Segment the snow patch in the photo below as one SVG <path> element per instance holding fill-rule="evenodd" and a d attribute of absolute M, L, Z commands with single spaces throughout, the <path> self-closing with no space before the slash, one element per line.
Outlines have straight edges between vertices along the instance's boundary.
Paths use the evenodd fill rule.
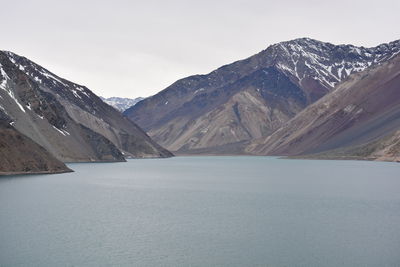
<path fill-rule="evenodd" d="M 26 112 L 22 105 L 19 102 L 12 91 L 9 89 L 7 89 L 7 84 L 8 80 L 10 80 L 9 76 L 7 74 L 3 69 L 1 63 L 0 65 L 0 72 L 3 78 L 2 82 L 0 84 L 0 88 L 7 92 L 8 95 L 15 101 L 18 106 L 24 113 Z"/>
<path fill-rule="evenodd" d="M 0 84 L 0 88 L 4 89 L 4 90 L 6 89 L 7 81 L 11 79 L 9 77 L 2 67 L 1 63 L 0 65 L 0 71 L 1 75 L 3 78 Z"/>
<path fill-rule="evenodd" d="M 43 70 L 44 71 L 39 71 L 42 75 L 49 79 L 55 80 L 52 82 L 56 81 L 61 84 L 65 86 L 68 86 L 59 79 L 53 75 Z"/>
<path fill-rule="evenodd" d="M 361 55 L 361 50 L 360 49 L 356 47 L 352 47 L 351 50 L 351 52 L 356 53 L 359 55 Z"/>
<path fill-rule="evenodd" d="M 198 89 L 193 93 L 196 94 L 199 92 L 201 92 L 205 90 L 204 88 L 199 88 L 201 89 Z"/>
<path fill-rule="evenodd" d="M 25 113 L 26 113 L 25 109 L 23 107 L 19 102 L 11 91 L 9 91 L 9 94 L 12 99 L 13 97 L 13 99 L 21 110 Z"/>
<path fill-rule="evenodd" d="M 78 98 L 82 99 L 80 95 L 78 94 L 76 90 L 72 89 L 71 90 L 72 92 L 76 98 Z"/>
<path fill-rule="evenodd" d="M 89 97 L 88 93 L 86 92 L 84 88 L 74 84 L 73 87 L 74 85 L 75 89 L 79 91 L 88 97 Z"/>
<path fill-rule="evenodd" d="M 277 66 L 280 70 L 288 72 L 294 76 L 298 78 L 299 81 L 300 79 L 300 78 L 297 72 L 292 70 L 291 68 L 283 64 L 279 63 L 278 62 Z M 265 74 L 265 71 L 264 72 Z"/>
<path fill-rule="evenodd" d="M 62 130 L 52 125 L 52 127 L 56 130 L 61 134 L 65 136 L 70 135 L 70 133 L 65 130 Z"/>
<path fill-rule="evenodd" d="M 344 69 L 344 66 L 342 66 L 342 67 L 338 69 L 338 78 L 341 79 L 342 77 L 342 73 Z"/>
<path fill-rule="evenodd" d="M 41 84 L 42 84 L 42 80 L 38 77 L 36 76 L 35 75 L 34 80 L 40 83 Z"/>

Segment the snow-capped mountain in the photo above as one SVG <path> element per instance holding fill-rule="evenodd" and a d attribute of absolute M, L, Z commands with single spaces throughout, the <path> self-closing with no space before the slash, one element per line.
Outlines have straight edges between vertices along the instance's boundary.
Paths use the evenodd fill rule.
<path fill-rule="evenodd" d="M 19 56 L 11 52 L 0 51 L 0 108 L 10 119 L 10 125 L 46 149 L 58 159 L 64 161 L 124 161 L 124 155 L 134 157 L 149 157 L 170 156 L 171 154 L 150 139 L 138 126 L 122 116 L 120 112 L 105 103 L 89 89 L 84 86 L 76 84 L 62 78 L 24 57 Z"/>
<path fill-rule="evenodd" d="M 234 144 L 269 135 L 310 104 L 321 98 L 339 83 L 347 79 L 349 75 L 387 61 L 400 52 L 400 40 L 370 48 L 358 47 L 351 45 L 336 45 L 307 38 L 301 38 L 272 45 L 254 56 L 221 67 L 206 75 L 195 75 L 179 80 L 159 93 L 142 101 L 123 113 L 146 130 L 158 142 L 173 151 L 179 151 L 183 153 L 235 153 Z"/>
<path fill-rule="evenodd" d="M 123 112 L 127 109 L 133 106 L 139 102 L 140 101 L 144 99 L 143 97 L 138 97 L 133 99 L 129 98 L 113 97 L 108 98 L 100 97 L 103 101 L 112 106 L 121 112 Z"/>
<path fill-rule="evenodd" d="M 307 83 L 310 78 L 317 81 L 323 86 L 328 89 L 332 88 L 338 83 L 347 77 L 352 73 L 362 71 L 369 67 L 386 61 L 393 57 L 400 52 L 400 40 L 395 41 L 387 44 L 383 44 L 372 48 L 358 47 L 351 45 L 335 45 L 307 38 L 302 38 L 284 42 L 273 45 L 260 54 L 267 54 L 274 57 L 277 68 L 289 75 L 295 78 L 296 82 L 300 85 Z"/>
<path fill-rule="evenodd" d="M 253 141 L 246 148 L 247 152 L 260 155 L 311 155 L 317 158 L 332 158 L 371 159 L 400 161 L 400 54 L 392 59 L 358 73 L 353 74 L 321 99 L 307 107 L 273 134 Z"/>

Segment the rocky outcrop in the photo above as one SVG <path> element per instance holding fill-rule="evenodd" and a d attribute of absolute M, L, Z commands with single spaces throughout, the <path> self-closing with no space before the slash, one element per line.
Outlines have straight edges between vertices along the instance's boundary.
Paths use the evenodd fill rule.
<path fill-rule="evenodd" d="M 181 79 L 159 93 L 140 102 L 123 113 L 147 131 L 152 138 L 173 152 L 189 154 L 200 152 L 216 154 L 228 147 L 230 152 L 239 153 L 239 148 L 234 149 L 235 143 L 239 146 L 248 141 L 270 135 L 302 110 L 329 92 L 339 83 L 353 73 L 359 72 L 388 60 L 400 51 L 400 40 L 372 48 L 357 47 L 350 45 L 335 45 L 306 38 L 302 38 L 273 45 L 251 57 L 222 67 L 206 75 L 196 75 Z"/>

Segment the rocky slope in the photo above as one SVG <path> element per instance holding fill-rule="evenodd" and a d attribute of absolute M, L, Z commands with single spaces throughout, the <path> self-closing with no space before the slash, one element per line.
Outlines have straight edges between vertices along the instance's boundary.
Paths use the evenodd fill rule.
<path fill-rule="evenodd" d="M 226 65 L 206 75 L 196 75 L 181 79 L 159 93 L 142 101 L 123 113 L 143 128 L 159 143 L 172 151 L 180 153 L 218 153 L 226 149 L 236 154 L 235 144 L 270 135 L 307 106 L 326 94 L 336 85 L 350 75 L 390 59 L 400 51 L 400 40 L 372 48 L 357 47 L 350 45 L 335 45 L 305 38 L 275 44 L 249 58 Z"/>
<path fill-rule="evenodd" d="M 29 60 L 10 52 L 0 51 L 0 107 L 11 119 L 16 129 L 43 147 L 58 159 L 65 162 L 78 161 L 125 161 L 123 154 L 134 157 L 159 157 L 170 156 L 171 154 L 154 142 L 136 125 L 121 115 L 121 113 L 105 103 L 87 88 L 61 78 Z"/>
<path fill-rule="evenodd" d="M 400 162 L 400 131 L 395 131 L 395 132 L 383 137 L 367 143 L 359 145 L 335 149 L 315 154 L 293 156 L 293 158 L 325 159 L 332 159 L 341 160 L 345 159 L 362 160 L 387 161 L 391 161 Z"/>
<path fill-rule="evenodd" d="M 4 175 L 25 173 L 59 173 L 72 171 L 64 165 L 65 164 L 58 160 L 43 148 L 27 137 L 17 131 L 12 125 L 12 121 L 1 109 L 0 111 L 0 175 Z"/>
<path fill-rule="evenodd" d="M 133 99 L 129 98 L 113 97 L 108 98 L 100 97 L 104 102 L 110 105 L 121 112 L 123 112 L 129 108 L 133 106 L 145 98 L 141 97 L 138 97 Z"/>
<path fill-rule="evenodd" d="M 377 159 L 398 159 L 400 151 L 399 141 L 400 119 L 400 55 L 396 55 L 393 59 L 359 73 L 351 75 L 348 79 L 340 84 L 330 93 L 308 107 L 287 123 L 280 129 L 271 135 L 254 141 L 246 147 L 246 152 L 261 155 L 304 155 L 311 154 L 323 158 L 354 158 Z"/>

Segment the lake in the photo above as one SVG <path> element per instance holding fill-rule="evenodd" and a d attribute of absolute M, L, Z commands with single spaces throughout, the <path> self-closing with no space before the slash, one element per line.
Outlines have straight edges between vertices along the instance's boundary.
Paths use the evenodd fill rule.
<path fill-rule="evenodd" d="M 76 172 L 56 175 L 39 175 L 4 177 L 0 178 L 0 266 L 400 266 L 400 163 L 353 161 L 286 160 L 270 157 L 177 157 L 168 159 L 130 160 L 126 163 L 102 163 L 68 164 Z"/>

